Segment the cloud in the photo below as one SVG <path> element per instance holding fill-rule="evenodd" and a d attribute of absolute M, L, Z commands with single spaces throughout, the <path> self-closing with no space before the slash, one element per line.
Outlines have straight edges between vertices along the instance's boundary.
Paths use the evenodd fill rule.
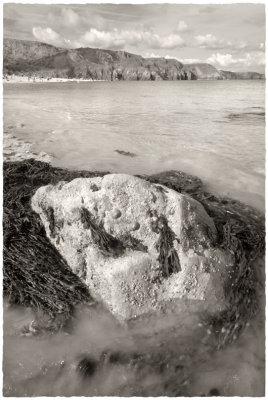
<path fill-rule="evenodd" d="M 195 36 L 195 39 L 198 45 L 202 48 L 206 48 L 210 49 L 221 48 L 231 47 L 232 46 L 232 42 L 219 39 L 215 36 L 211 34 L 207 34 L 205 35 L 201 35 Z"/>
<path fill-rule="evenodd" d="M 69 8 L 64 8 L 61 10 L 62 20 L 63 24 L 68 27 L 69 26 L 76 26 L 80 22 L 80 18 L 78 14 L 76 12 Z"/>
<path fill-rule="evenodd" d="M 177 25 L 176 30 L 178 32 L 184 32 L 189 31 L 189 27 L 188 27 L 187 23 L 186 23 L 182 20 L 180 20 Z"/>
<path fill-rule="evenodd" d="M 188 59 L 179 58 L 175 56 L 165 55 L 165 56 L 153 53 L 146 53 L 145 56 L 145 58 L 160 58 L 171 59 L 176 60 L 184 64 L 200 63 L 204 63 L 204 60 L 199 59 L 195 58 L 186 58 Z"/>
<path fill-rule="evenodd" d="M 238 58 L 236 58 L 231 54 L 222 54 L 220 53 L 212 54 L 207 60 L 208 63 L 215 64 L 220 67 L 237 66 L 241 67 L 264 66 L 265 64 L 265 54 L 262 52 L 253 52 L 251 53 L 247 53 L 243 56 Z"/>
<path fill-rule="evenodd" d="M 181 59 L 180 61 L 184 64 L 200 63 L 204 63 L 205 62 L 200 59 L 192 58 L 188 58 L 186 59 Z"/>
<path fill-rule="evenodd" d="M 86 45 L 97 47 L 116 48 L 120 48 L 124 47 L 125 43 L 125 39 L 121 37 L 115 29 L 113 32 L 102 31 L 92 28 L 83 35 L 81 39 Z"/>
<path fill-rule="evenodd" d="M 245 41 L 241 41 L 237 42 L 234 43 L 229 40 L 218 39 L 217 37 L 211 34 L 207 34 L 205 35 L 201 35 L 195 36 L 195 39 L 197 44 L 200 48 L 211 49 L 231 49 L 236 52 L 239 51 L 247 49 L 248 50 L 256 50 L 256 46 L 248 45 L 249 44 Z"/>
<path fill-rule="evenodd" d="M 56 32 L 52 29 L 48 27 L 46 28 L 37 27 L 33 27 L 32 32 L 35 38 L 39 41 L 47 43 L 55 46 L 64 47 L 69 47 L 67 48 L 75 47 L 76 43 L 64 38 L 63 38 Z"/>
<path fill-rule="evenodd" d="M 154 39 L 152 43 L 152 47 L 156 48 L 171 49 L 184 46 L 185 42 L 184 41 L 179 35 L 175 34 L 171 34 L 169 35 L 161 38 L 159 35 L 153 35 L 154 37 Z"/>
<path fill-rule="evenodd" d="M 151 58 L 163 58 L 167 60 L 176 60 L 180 62 L 181 62 L 181 60 L 175 56 L 165 55 L 166 56 L 160 55 L 159 55 L 152 53 L 148 54 L 147 52 L 146 57 Z"/>
<path fill-rule="evenodd" d="M 152 52 L 148 52 L 144 54 L 144 57 L 147 58 L 161 58 L 164 57 L 158 54 L 156 54 Z"/>
<path fill-rule="evenodd" d="M 174 59 L 182 63 L 183 64 L 189 64 L 204 63 L 204 60 L 199 59 L 195 58 L 180 58 L 173 56 L 166 55 L 164 58 L 167 59 Z"/>
<path fill-rule="evenodd" d="M 183 39 L 177 34 L 170 34 L 166 36 L 160 36 L 157 34 L 150 31 L 142 31 L 124 30 L 120 31 L 116 29 L 109 31 L 100 31 L 96 29 L 92 28 L 88 31 L 81 37 L 82 42 L 86 45 L 95 47 L 112 48 L 124 48 L 126 45 L 137 46 L 142 44 L 148 47 L 155 49 L 173 49 L 177 47 L 182 47 L 184 43 Z"/>
<path fill-rule="evenodd" d="M 37 40 L 57 46 L 61 46 L 70 48 L 79 47 L 94 47 L 116 49 L 122 49 L 126 46 L 134 46 L 134 47 L 142 45 L 152 49 L 172 49 L 184 46 L 184 40 L 177 34 L 172 33 L 163 37 L 150 31 L 146 31 L 124 30 L 120 31 L 116 29 L 109 31 L 103 31 L 93 28 L 87 31 L 76 40 L 70 40 L 63 37 L 51 28 L 34 27 L 32 31 L 34 36 Z"/>

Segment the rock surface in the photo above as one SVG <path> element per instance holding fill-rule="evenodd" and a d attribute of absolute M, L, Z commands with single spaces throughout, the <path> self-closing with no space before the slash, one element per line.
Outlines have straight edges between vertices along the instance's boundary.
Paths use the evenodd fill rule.
<path fill-rule="evenodd" d="M 184 65 L 184 69 L 188 72 L 192 73 L 196 78 L 197 79 L 211 79 L 215 80 L 222 79 L 222 77 L 220 71 L 218 70 L 213 66 L 209 64 L 205 63 L 197 63 L 195 64 L 186 64 Z"/>
<path fill-rule="evenodd" d="M 93 297 L 103 302 L 112 313 L 120 320 L 128 320 L 158 310 L 173 310 L 180 315 L 191 311 L 215 313 L 224 310 L 228 305 L 224 293 L 224 287 L 228 282 L 233 263 L 232 255 L 216 247 L 217 233 L 213 220 L 209 217 L 200 203 L 188 196 L 176 192 L 161 185 L 151 183 L 139 178 L 123 174 L 108 174 L 103 177 L 75 179 L 68 183 L 64 182 L 39 188 L 32 199 L 32 207 L 40 216 L 50 240 L 65 259 L 74 272 L 80 276 L 87 284 Z"/>

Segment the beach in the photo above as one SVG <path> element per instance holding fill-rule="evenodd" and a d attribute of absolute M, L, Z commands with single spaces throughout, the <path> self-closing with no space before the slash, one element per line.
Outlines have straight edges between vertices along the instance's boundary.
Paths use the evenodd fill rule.
<path fill-rule="evenodd" d="M 11 84 L 14 83 L 61 83 L 74 82 L 78 83 L 83 82 L 96 82 L 101 81 L 103 80 L 99 80 L 76 78 L 70 79 L 72 78 L 58 78 L 54 77 L 48 78 L 43 78 L 39 76 L 34 76 L 14 75 L 5 75 L 2 80 L 4 84 L 5 83 Z"/>

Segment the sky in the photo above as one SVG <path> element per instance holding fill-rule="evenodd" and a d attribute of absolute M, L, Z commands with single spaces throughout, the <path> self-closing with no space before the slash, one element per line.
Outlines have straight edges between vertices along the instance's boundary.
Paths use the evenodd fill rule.
<path fill-rule="evenodd" d="M 264 4 L 192 4 L 87 4 L 83 5 L 73 4 L 11 4 L 4 4 L 4 38 L 10 38 L 41 41 L 60 47 L 72 48 L 87 47 L 122 50 L 148 57 L 157 57 L 176 58 L 184 63 L 199 62 L 207 62 L 220 69 L 235 71 L 248 71 L 265 72 L 265 9 Z"/>

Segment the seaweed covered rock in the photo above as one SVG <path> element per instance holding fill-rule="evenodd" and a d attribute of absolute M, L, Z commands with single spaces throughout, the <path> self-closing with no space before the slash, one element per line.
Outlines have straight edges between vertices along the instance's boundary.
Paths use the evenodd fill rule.
<path fill-rule="evenodd" d="M 85 284 L 71 270 L 66 262 L 50 242 L 37 214 L 33 212 L 30 203 L 32 197 L 38 187 L 51 183 L 56 183 L 63 180 L 67 181 L 82 176 L 86 177 L 100 175 L 102 174 L 85 171 L 69 171 L 65 169 L 55 168 L 48 164 L 33 159 L 17 162 L 4 162 L 3 169 L 4 184 L 3 189 L 3 293 L 9 304 L 17 304 L 31 307 L 53 318 L 49 323 L 49 327 L 55 326 L 55 322 L 60 326 L 66 322 L 72 316 L 75 304 L 93 301 Z"/>
<path fill-rule="evenodd" d="M 31 198 L 39 187 L 50 184 L 55 185 L 62 181 L 69 182 L 77 178 L 90 178 L 107 175 L 103 172 L 75 171 L 53 167 L 46 163 L 31 159 L 17 162 L 4 162 L 3 169 L 4 186 L 3 194 L 3 294 L 9 304 L 19 304 L 31 307 L 54 318 L 51 323 L 49 320 L 48 328 L 56 329 L 69 320 L 76 304 L 93 301 L 88 288 L 77 275 L 73 273 L 67 263 L 48 238 L 39 216 L 31 209 Z M 208 329 L 216 335 L 216 346 L 221 347 L 236 339 L 250 320 L 254 317 L 259 308 L 258 292 L 263 292 L 264 281 L 260 269 L 259 258 L 263 258 L 265 251 L 265 218 L 261 212 L 239 201 L 207 192 L 198 178 L 179 171 L 168 171 L 154 175 L 141 177 L 145 180 L 183 194 L 189 195 L 200 203 L 213 221 L 217 231 L 215 248 L 223 250 L 223 254 L 232 254 L 234 260 L 231 281 L 227 280 L 224 289 L 224 295 L 227 305 L 221 312 L 204 316 L 203 322 Z M 52 231 L 56 232 L 57 227 L 53 222 L 53 211 L 49 210 Z M 162 260 L 166 260 L 164 249 L 168 242 L 162 241 Z M 104 241 L 107 236 L 99 229 L 95 229 L 95 233 L 101 233 L 99 237 Z M 114 213 L 118 220 L 123 212 L 119 209 Z M 108 248 L 116 247 L 110 236 Z M 87 226 L 87 211 L 81 212 Z M 143 248 L 140 241 L 139 248 Z M 197 303 L 190 299 L 189 302 Z M 138 241 L 135 245 L 137 250 Z"/>
<path fill-rule="evenodd" d="M 179 193 L 160 184 L 154 184 L 140 178 L 122 174 L 108 174 L 103 177 L 79 178 L 68 183 L 64 182 L 39 188 L 32 199 L 32 209 L 40 215 L 48 237 L 71 268 L 87 285 L 93 297 L 103 302 L 118 319 L 126 320 L 158 310 L 172 309 L 180 315 L 193 311 L 215 313 L 225 310 L 228 305 L 224 289 L 231 277 L 235 260 L 231 253 L 216 246 L 218 233 L 213 221 L 200 203 L 187 195 Z"/>

